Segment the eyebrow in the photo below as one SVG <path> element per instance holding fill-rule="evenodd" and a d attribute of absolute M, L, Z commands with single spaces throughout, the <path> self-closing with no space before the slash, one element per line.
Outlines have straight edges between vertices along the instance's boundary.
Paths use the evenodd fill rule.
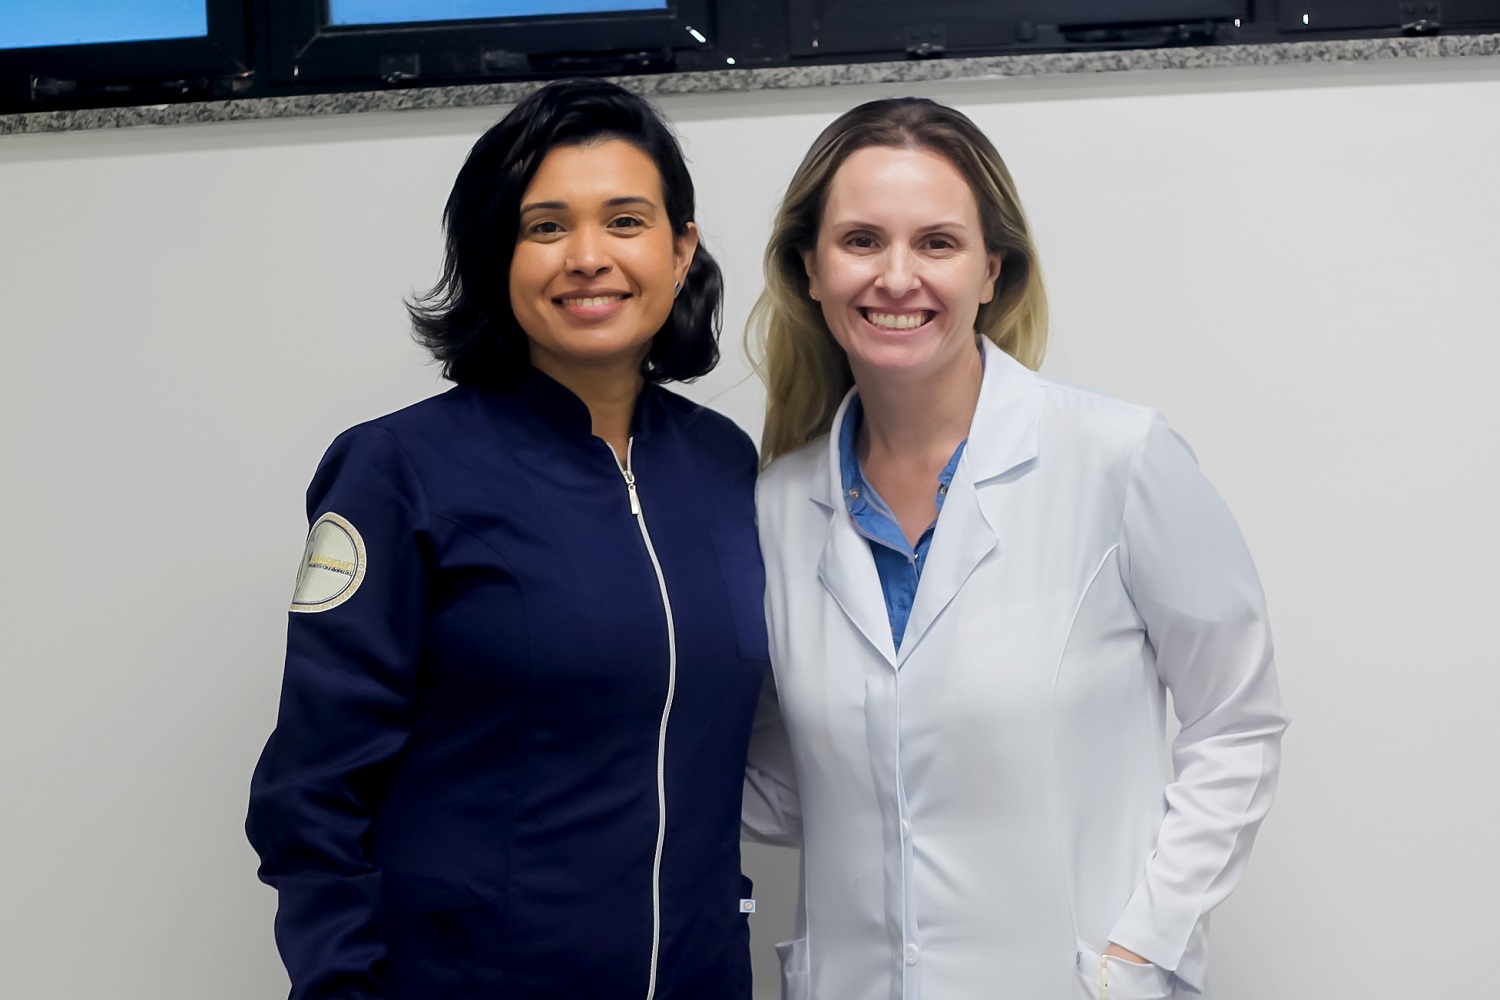
<path fill-rule="evenodd" d="M 609 208 L 631 205 L 640 205 L 650 207 L 656 207 L 656 203 L 647 197 L 635 195 L 624 195 L 615 197 L 607 200 L 604 205 Z M 568 203 L 561 201 L 542 201 L 525 204 L 521 208 L 519 213 L 523 215 L 536 211 L 546 211 L 568 210 Z"/>
<path fill-rule="evenodd" d="M 873 223 L 856 219 L 841 220 L 835 219 L 831 224 L 837 228 L 858 229 L 864 229 L 879 232 L 886 232 L 884 227 Z M 967 232 L 969 227 L 957 221 L 941 221 L 920 227 L 916 231 L 922 233 L 929 233 L 937 231 L 952 230 Z"/>

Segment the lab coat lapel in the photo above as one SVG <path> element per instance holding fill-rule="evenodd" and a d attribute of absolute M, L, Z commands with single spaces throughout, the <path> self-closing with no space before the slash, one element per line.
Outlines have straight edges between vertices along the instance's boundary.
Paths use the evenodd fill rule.
<path fill-rule="evenodd" d="M 1004 558 L 1002 539 L 994 526 L 1002 522 L 995 512 L 1004 505 L 1004 485 L 1023 473 L 1039 455 L 1040 390 L 1033 373 L 998 348 L 987 338 L 981 338 L 986 361 L 981 391 L 965 449 L 948 490 L 914 600 L 911 615 L 897 659 L 898 667 L 906 662 L 977 567 L 998 545 Z"/>
<path fill-rule="evenodd" d="M 818 567 L 819 579 L 846 616 L 893 668 L 896 664 L 896 655 L 883 593 L 868 540 L 855 529 L 843 498 L 837 432 L 854 395 L 851 389 L 835 414 L 828 443 L 828 462 L 823 474 L 815 478 L 809 499 L 828 511 L 828 529 Z"/>

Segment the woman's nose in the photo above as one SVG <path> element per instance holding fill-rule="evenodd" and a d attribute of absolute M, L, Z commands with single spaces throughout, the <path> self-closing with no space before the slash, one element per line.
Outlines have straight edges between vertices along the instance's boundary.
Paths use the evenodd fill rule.
<path fill-rule="evenodd" d="M 919 282 L 911 255 L 902 248 L 893 246 L 883 257 L 881 270 L 876 279 L 876 285 L 893 297 L 900 298 L 914 289 Z"/>
<path fill-rule="evenodd" d="M 602 240 L 602 235 L 589 227 L 581 227 L 573 233 L 564 262 L 568 271 L 590 277 L 596 276 L 608 270 L 610 265 Z"/>

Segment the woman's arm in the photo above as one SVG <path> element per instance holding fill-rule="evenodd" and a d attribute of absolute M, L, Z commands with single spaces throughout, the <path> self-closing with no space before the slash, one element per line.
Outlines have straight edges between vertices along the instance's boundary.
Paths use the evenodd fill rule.
<path fill-rule="evenodd" d="M 769 668 L 765 675 L 752 729 L 746 770 L 742 816 L 742 835 L 744 839 L 788 846 L 800 846 L 802 841 L 802 818 L 789 739 L 779 705 L 773 673 Z"/>
<path fill-rule="evenodd" d="M 381 906 L 381 876 L 367 852 L 372 826 L 395 759 L 408 739 L 413 681 L 423 630 L 426 574 L 419 542 L 428 514 L 415 475 L 389 431 L 366 425 L 340 436 L 326 455 L 308 491 L 308 518 L 314 524 L 288 629 L 287 655 L 278 722 L 252 778 L 247 834 L 261 858 L 260 877 L 278 890 L 277 941 L 293 985 L 292 1000 L 379 1000 L 385 995 L 378 972 L 386 953 Z"/>
<path fill-rule="evenodd" d="M 1125 581 L 1155 654 L 1156 671 L 1170 690 L 1181 728 L 1172 750 L 1175 778 L 1166 789 L 1167 811 L 1144 876 L 1108 938 L 1116 946 L 1173 971 L 1192 988 L 1201 988 L 1205 969 L 1201 921 L 1231 891 L 1243 873 L 1254 836 L 1272 801 L 1279 766 L 1281 734 L 1288 724 L 1275 676 L 1271 637 L 1262 589 L 1244 541 L 1228 510 L 1202 474 L 1190 449 L 1159 419 L 1154 419 L 1136 457 L 1122 525 Z"/>

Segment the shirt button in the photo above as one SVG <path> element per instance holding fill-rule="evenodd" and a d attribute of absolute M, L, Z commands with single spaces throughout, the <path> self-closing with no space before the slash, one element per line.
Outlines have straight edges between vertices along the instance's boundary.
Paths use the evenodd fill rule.
<path fill-rule="evenodd" d="M 904 951 L 904 957 L 907 965 L 914 965 L 918 963 L 920 956 L 920 948 L 915 944 L 906 944 Z"/>
<path fill-rule="evenodd" d="M 901 835 L 903 839 L 908 839 L 910 836 L 911 830 L 909 821 L 903 818 L 900 822 Z"/>

